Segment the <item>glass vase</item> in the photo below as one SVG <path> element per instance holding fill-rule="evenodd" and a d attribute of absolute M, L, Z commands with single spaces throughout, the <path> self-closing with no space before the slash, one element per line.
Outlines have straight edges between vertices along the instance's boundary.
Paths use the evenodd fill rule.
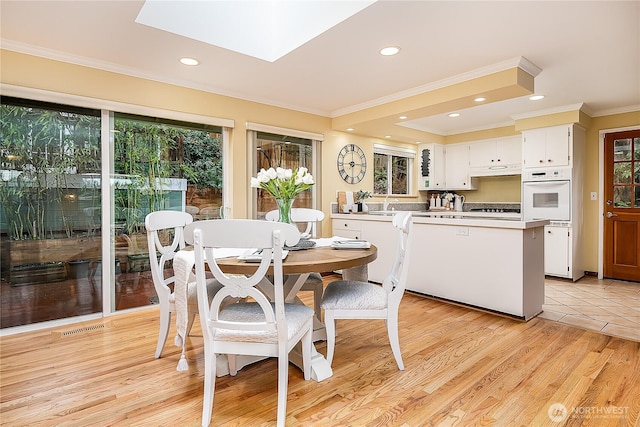
<path fill-rule="evenodd" d="M 294 200 L 293 198 L 277 198 L 276 201 L 278 207 L 279 217 L 278 221 L 281 222 L 290 224 L 292 223 L 291 216 L 291 210 Z"/>

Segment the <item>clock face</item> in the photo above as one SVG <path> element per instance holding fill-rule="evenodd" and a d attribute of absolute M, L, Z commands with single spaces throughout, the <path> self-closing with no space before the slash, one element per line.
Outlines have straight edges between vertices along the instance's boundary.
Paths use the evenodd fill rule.
<path fill-rule="evenodd" d="M 337 163 L 338 171 L 342 179 L 346 182 L 352 184 L 358 183 L 363 179 L 366 172 L 366 158 L 362 149 L 354 144 L 346 144 L 340 151 L 337 158 Z"/>

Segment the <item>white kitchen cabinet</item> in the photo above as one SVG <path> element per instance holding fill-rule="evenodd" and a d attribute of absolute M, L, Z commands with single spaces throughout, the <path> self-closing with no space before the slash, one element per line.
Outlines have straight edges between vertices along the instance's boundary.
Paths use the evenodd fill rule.
<path fill-rule="evenodd" d="M 397 229 L 393 226 L 391 221 L 374 221 L 333 219 L 333 235 L 343 237 L 366 240 L 377 247 L 377 259 L 368 264 L 368 280 L 381 284 L 390 272 L 397 247 Z"/>
<path fill-rule="evenodd" d="M 445 146 L 445 186 L 447 190 L 470 190 L 475 189 L 475 180 L 471 179 L 469 171 L 469 143 L 463 143 L 461 144 L 453 144 Z"/>
<path fill-rule="evenodd" d="M 338 236 L 353 239 L 361 239 L 361 227 L 362 221 L 354 220 L 350 220 L 334 219 L 332 222 L 332 232 L 334 236 Z"/>
<path fill-rule="evenodd" d="M 572 166 L 572 160 L 570 156 L 572 139 L 572 125 L 562 125 L 552 127 L 526 130 L 522 132 L 523 138 L 523 168 L 557 167 L 568 166 Z"/>
<path fill-rule="evenodd" d="M 430 144 L 422 144 L 419 146 L 420 166 L 418 173 L 418 190 L 440 190 L 444 189 L 445 180 L 444 145 L 432 143 Z"/>
<path fill-rule="evenodd" d="M 572 278 L 571 251 L 571 228 L 563 226 L 545 226 L 544 249 L 545 247 L 544 262 L 544 266 L 545 274 L 555 276 L 568 278 Z"/>
<path fill-rule="evenodd" d="M 469 143 L 469 164 L 470 176 L 491 176 L 520 174 L 522 162 L 522 137 L 517 135 L 516 136 L 495 138 L 486 140 L 476 141 Z"/>

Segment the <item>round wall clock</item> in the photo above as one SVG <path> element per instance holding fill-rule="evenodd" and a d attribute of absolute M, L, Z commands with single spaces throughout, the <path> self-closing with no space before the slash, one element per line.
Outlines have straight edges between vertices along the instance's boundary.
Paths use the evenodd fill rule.
<path fill-rule="evenodd" d="M 352 184 L 358 183 L 363 179 L 366 172 L 366 158 L 362 149 L 358 146 L 354 144 L 346 144 L 340 151 L 337 158 L 337 163 L 338 171 L 342 179 L 346 182 Z"/>

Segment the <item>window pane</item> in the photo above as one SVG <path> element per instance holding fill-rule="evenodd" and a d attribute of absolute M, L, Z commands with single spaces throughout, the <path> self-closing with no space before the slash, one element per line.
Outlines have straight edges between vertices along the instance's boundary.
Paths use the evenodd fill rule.
<path fill-rule="evenodd" d="M 640 160 L 640 138 L 634 138 L 634 159 L 636 160 Z"/>
<path fill-rule="evenodd" d="M 300 167 L 304 167 L 308 169 L 310 174 L 314 175 L 312 158 L 313 152 L 313 140 L 288 136 L 261 132 L 257 132 L 256 148 L 257 152 L 256 160 L 257 164 L 257 170 L 281 167 L 285 169 L 290 169 L 295 170 Z M 268 191 L 261 189 L 257 189 L 257 202 L 258 218 L 264 218 L 267 212 L 277 209 L 275 200 Z M 313 194 L 311 188 L 297 195 L 293 206 L 303 208 L 313 208 Z"/>
<path fill-rule="evenodd" d="M 144 220 L 148 212 L 166 209 L 188 211 L 197 219 L 218 219 L 222 197 L 222 174 L 221 129 L 202 125 L 165 121 L 153 118 L 115 114 L 114 127 L 114 170 L 113 179 L 114 221 L 112 225 L 114 246 L 117 288 L 128 290 L 115 295 L 115 309 L 120 310 L 155 303 L 156 294 L 150 272 Z"/>
<path fill-rule="evenodd" d="M 388 192 L 388 156 L 383 154 L 374 153 L 374 194 L 379 194 L 386 195 Z"/>
<path fill-rule="evenodd" d="M 614 186 L 614 207 L 631 207 L 631 186 Z"/>
<path fill-rule="evenodd" d="M 614 161 L 629 160 L 631 159 L 631 139 L 621 139 L 617 140 L 614 140 Z"/>
<path fill-rule="evenodd" d="M 620 163 L 614 163 L 614 184 L 631 184 L 631 170 L 632 162 L 622 162 Z"/>
<path fill-rule="evenodd" d="M 392 194 L 408 194 L 408 163 L 409 159 L 405 157 L 393 156 L 392 159 Z"/>
<path fill-rule="evenodd" d="M 1 273 L 3 277 L 1 319 L 2 328 L 17 326 L 93 313 L 101 311 L 102 298 L 97 267 L 101 258 L 100 215 L 101 204 L 100 191 L 100 119 L 97 112 L 59 105 L 3 97 L 0 107 L 0 156 L 2 178 L 0 182 L 0 229 L 2 236 Z"/>

